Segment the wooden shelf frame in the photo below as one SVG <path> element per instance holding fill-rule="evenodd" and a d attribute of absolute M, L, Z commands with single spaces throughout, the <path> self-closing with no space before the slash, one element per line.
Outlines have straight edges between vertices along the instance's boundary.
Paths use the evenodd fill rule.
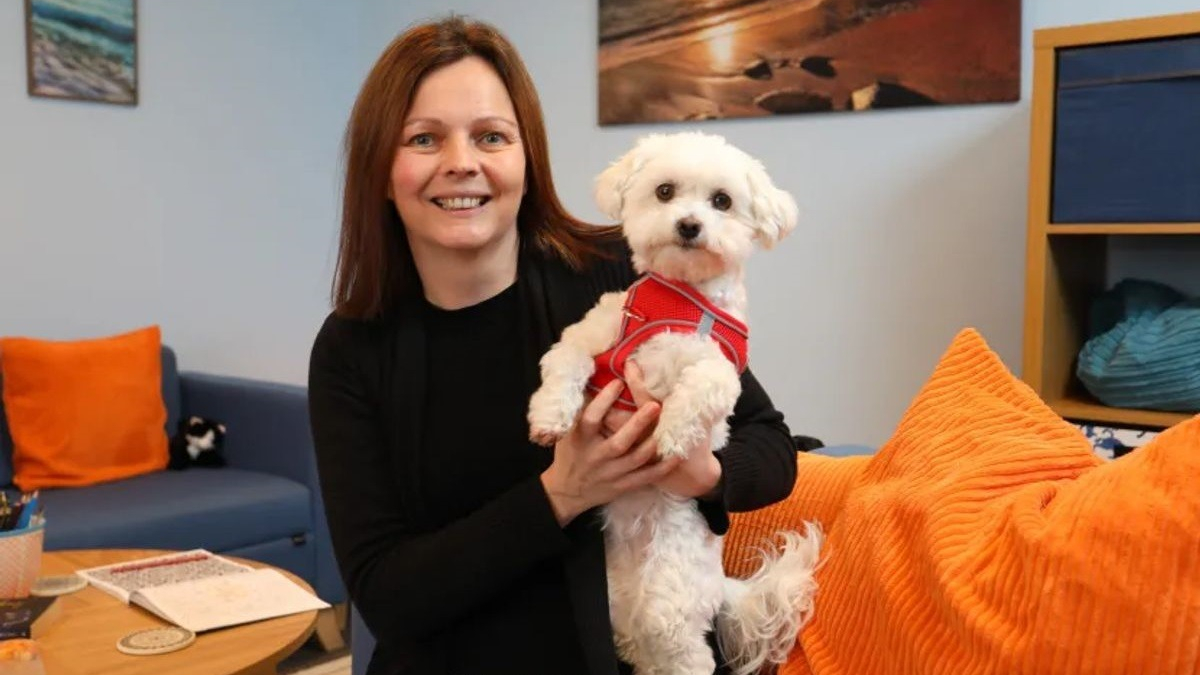
<path fill-rule="evenodd" d="M 1084 420 L 1139 427 L 1165 428 L 1184 421 L 1193 415 L 1182 413 L 1111 407 L 1084 398 L 1065 398 L 1046 402 L 1059 415 L 1068 419 Z"/>
<path fill-rule="evenodd" d="M 1124 42 L 1175 37 L 1200 33 L 1200 12 L 1174 14 L 1045 29 L 1035 30 L 1033 44 L 1035 50 L 1044 49 L 1052 50 L 1060 48 L 1106 43 Z"/>
<path fill-rule="evenodd" d="M 1045 234 L 1050 236 L 1063 235 L 1195 235 L 1200 234 L 1200 223 L 1118 223 L 1060 224 L 1052 223 L 1045 226 Z"/>
<path fill-rule="evenodd" d="M 1159 428 L 1170 426 L 1190 417 L 1182 413 L 1116 408 L 1096 402 L 1084 391 L 1073 372 L 1078 350 L 1084 341 L 1088 303 L 1105 288 L 1109 237 L 1148 235 L 1200 235 L 1200 223 L 1055 223 L 1051 221 L 1057 54 L 1059 49 L 1200 34 L 1200 12 L 1186 13 L 1040 30 L 1034 31 L 1026 255 L 1026 277 L 1022 377 L 1060 416 L 1076 420 Z"/>

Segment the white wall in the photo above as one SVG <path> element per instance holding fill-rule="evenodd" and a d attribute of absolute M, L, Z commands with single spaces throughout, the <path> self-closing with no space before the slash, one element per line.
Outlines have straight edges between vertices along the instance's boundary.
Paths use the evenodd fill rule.
<path fill-rule="evenodd" d="M 23 2 L 0 2 L 0 334 L 66 339 L 104 335 L 158 322 L 184 368 L 303 382 L 307 350 L 328 305 L 328 286 L 338 205 L 337 160 L 342 129 L 361 74 L 354 49 L 359 37 L 358 13 L 324 0 L 207 0 L 203 2 L 139 2 L 139 106 L 129 107 L 31 98 L 26 95 Z"/>
<path fill-rule="evenodd" d="M 1023 4 L 1023 97 L 1019 103 L 870 113 L 809 115 L 702 123 L 701 128 L 721 134 L 763 160 L 778 182 L 797 197 L 805 216 L 798 230 L 775 250 L 756 258 L 750 269 L 752 366 L 795 431 L 818 435 L 828 442 L 878 443 L 885 440 L 955 333 L 964 326 L 976 326 L 1011 369 L 1020 368 L 1023 295 L 1031 34 L 1034 28 L 1195 10 L 1194 0 L 1147 0 L 1137 4 L 1115 0 L 1040 0 Z M 644 132 L 686 128 L 682 124 L 598 128 L 596 121 L 595 59 L 598 4 L 595 0 L 533 3 L 516 0 L 413 0 L 403 3 L 375 0 L 362 45 L 372 59 L 398 30 L 412 22 L 442 15 L 451 10 L 494 23 L 517 45 L 537 83 L 547 119 L 556 182 L 567 206 L 584 218 L 602 220 L 589 195 L 594 176 Z"/>
<path fill-rule="evenodd" d="M 0 333 L 62 338 L 100 335 L 158 321 L 186 368 L 304 382 L 311 338 L 325 312 L 338 209 L 338 147 L 353 96 L 379 50 L 408 23 L 454 10 L 494 22 L 517 43 L 539 87 L 548 122 L 557 183 L 568 206 L 585 218 L 601 219 L 589 196 L 593 177 L 642 133 L 676 126 L 597 128 L 595 83 L 596 1 L 464 0 L 361 0 L 351 3 L 311 0 L 139 2 L 141 103 L 136 109 L 31 99 L 25 95 L 22 3 L 0 2 Z M 1010 366 L 1019 367 L 1023 292 L 1030 32 L 1033 28 L 1195 10 L 1194 0 L 1040 0 L 1025 3 L 1024 89 L 1021 103 L 846 115 L 815 115 L 704 123 L 758 156 L 804 206 L 805 222 L 793 237 L 752 264 L 753 367 L 795 429 L 836 443 L 883 441 L 955 332 L 976 325 Z"/>

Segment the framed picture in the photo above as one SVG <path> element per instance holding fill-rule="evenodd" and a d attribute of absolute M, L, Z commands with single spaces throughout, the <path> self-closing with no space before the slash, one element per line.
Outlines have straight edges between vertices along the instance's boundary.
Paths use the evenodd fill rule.
<path fill-rule="evenodd" d="M 1021 0 L 634 0 L 599 0 L 598 79 L 599 124 L 604 125 L 863 110 L 886 108 L 1017 101 L 1020 95 Z"/>
<path fill-rule="evenodd" d="M 136 0 L 25 0 L 28 90 L 30 96 L 101 102 L 128 105 L 137 105 L 137 33 Z"/>

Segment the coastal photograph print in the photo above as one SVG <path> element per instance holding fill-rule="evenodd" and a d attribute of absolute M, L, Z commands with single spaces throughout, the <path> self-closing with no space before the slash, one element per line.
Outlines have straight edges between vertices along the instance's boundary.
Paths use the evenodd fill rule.
<path fill-rule="evenodd" d="M 136 0 L 25 0 L 28 88 L 30 96 L 136 105 L 138 99 L 136 66 L 137 58 Z"/>
<path fill-rule="evenodd" d="M 712 119 L 925 106 L 1011 102 L 1020 98 L 1021 0 L 654 0 L 599 0 L 598 73 L 598 112 L 601 125 Z"/>

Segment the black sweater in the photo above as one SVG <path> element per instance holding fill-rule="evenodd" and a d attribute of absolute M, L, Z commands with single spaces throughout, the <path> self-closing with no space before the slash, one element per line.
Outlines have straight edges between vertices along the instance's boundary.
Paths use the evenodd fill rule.
<path fill-rule="evenodd" d="M 567 326 L 581 318 L 603 292 L 624 289 L 634 278 L 626 256 L 597 263 L 581 275 L 538 253 L 522 252 L 516 287 L 472 310 L 507 302 L 516 310 L 517 345 L 495 346 L 495 367 L 478 358 L 470 368 L 486 368 L 488 400 L 507 390 L 513 394 L 486 407 L 478 392 L 461 397 L 458 423 L 445 404 L 451 400 L 446 378 L 457 378 L 455 366 L 443 362 L 465 346 L 430 345 L 431 331 L 453 330 L 454 315 L 434 315 L 419 297 L 408 298 L 389 320 L 353 321 L 330 316 L 320 330 L 312 351 L 309 381 L 310 412 L 324 501 L 336 556 L 349 593 L 378 642 L 369 673 L 553 673 L 581 660 L 570 672 L 610 675 L 618 671 L 608 619 L 602 539 L 594 511 L 582 514 L 564 529 L 558 526 L 539 478 L 551 455 L 526 441 L 523 408 L 539 381 L 537 360 Z M 743 392 L 732 419 L 730 442 L 721 453 L 723 503 L 701 503 L 712 528 L 721 534 L 728 525 L 726 510 L 752 510 L 780 500 L 790 492 L 795 476 L 794 451 L 787 426 L 748 369 L 742 377 Z M 494 414 L 504 417 L 490 433 L 476 423 Z M 493 327 L 502 337 L 505 321 Z"/>

